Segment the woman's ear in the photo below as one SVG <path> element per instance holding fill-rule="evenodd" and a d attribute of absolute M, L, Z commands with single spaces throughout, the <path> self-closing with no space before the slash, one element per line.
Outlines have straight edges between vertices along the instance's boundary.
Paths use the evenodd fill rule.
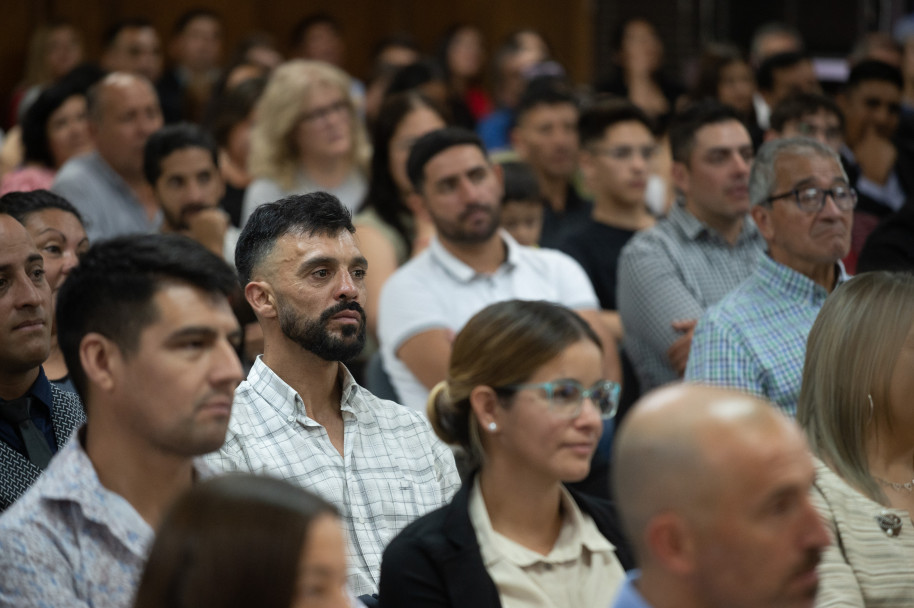
<path fill-rule="evenodd" d="M 500 403 L 500 399 L 492 387 L 482 385 L 474 388 L 470 393 L 469 400 L 475 416 L 481 428 L 487 431 L 493 432 L 497 432 L 499 425 L 502 420 Z"/>

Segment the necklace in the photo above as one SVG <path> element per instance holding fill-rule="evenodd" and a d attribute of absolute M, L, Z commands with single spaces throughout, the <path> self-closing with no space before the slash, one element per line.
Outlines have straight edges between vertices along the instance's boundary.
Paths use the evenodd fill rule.
<path fill-rule="evenodd" d="M 900 483 L 887 481 L 881 478 L 873 476 L 873 477 L 881 484 L 894 490 L 898 492 L 905 492 L 910 493 L 914 492 L 914 478 L 910 481 Z"/>

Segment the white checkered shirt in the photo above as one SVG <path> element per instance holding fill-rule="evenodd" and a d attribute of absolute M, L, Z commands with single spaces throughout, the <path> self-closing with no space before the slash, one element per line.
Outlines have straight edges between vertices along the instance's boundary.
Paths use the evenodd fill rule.
<path fill-rule="evenodd" d="M 344 366 L 340 364 L 342 387 L 341 409 L 344 422 L 344 453 L 342 457 L 332 444 L 324 427 L 308 417 L 301 397 L 258 358 L 247 378 L 236 390 L 231 421 L 224 446 L 206 458 L 214 468 L 224 471 L 247 471 L 283 478 L 320 495 L 339 508 L 349 540 L 349 587 L 357 595 L 377 593 L 382 553 L 387 544 L 408 524 L 422 515 L 449 502 L 461 483 L 449 448 L 434 435 L 427 421 L 418 413 L 396 403 L 380 399 L 356 383 Z"/>

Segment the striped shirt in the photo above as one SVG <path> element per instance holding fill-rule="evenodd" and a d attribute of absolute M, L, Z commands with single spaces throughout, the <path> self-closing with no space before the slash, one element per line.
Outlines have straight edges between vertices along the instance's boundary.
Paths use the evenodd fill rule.
<path fill-rule="evenodd" d="M 623 249 L 619 261 L 617 293 L 618 308 L 625 332 L 623 344 L 638 374 L 641 390 L 645 391 L 679 379 L 667 356 L 667 351 L 681 334 L 672 328 L 673 321 L 699 319 L 707 308 L 716 303 L 752 274 L 766 245 L 750 217 L 745 216 L 742 231 L 733 246 L 677 203 L 665 219 L 660 220 L 654 227 L 637 233 Z"/>
<path fill-rule="evenodd" d="M 811 497 L 826 525 L 832 542 L 824 551 L 818 569 L 820 580 L 816 601 L 817 608 L 852 607 L 909 608 L 914 605 L 914 526 L 909 512 L 903 509 L 888 508 L 868 498 L 853 488 L 821 461 L 816 461 L 816 480 Z M 896 515 L 901 523 L 900 531 L 895 536 L 887 536 L 876 517 Z"/>
<path fill-rule="evenodd" d="M 220 451 L 207 456 L 209 463 L 219 471 L 248 471 L 282 478 L 320 495 L 339 509 L 349 540 L 349 588 L 357 595 L 377 593 L 382 552 L 391 539 L 408 524 L 422 515 L 448 503 L 460 484 L 453 456 L 449 448 L 435 436 L 425 417 L 401 405 L 380 399 L 356 383 L 344 365 L 339 365 L 342 388 L 341 408 L 344 424 L 344 454 L 340 456 L 322 425 L 308 417 L 302 398 L 258 357 L 247 379 L 236 389 L 232 415 L 225 443 Z"/>
<path fill-rule="evenodd" d="M 828 294 L 827 290 L 804 275 L 764 255 L 753 275 L 707 312 L 701 319 L 694 334 L 685 379 L 739 389 L 765 397 L 775 403 L 787 414 L 795 417 L 800 388 L 808 334 Z M 840 260 L 836 266 L 837 286 L 849 279 Z"/>

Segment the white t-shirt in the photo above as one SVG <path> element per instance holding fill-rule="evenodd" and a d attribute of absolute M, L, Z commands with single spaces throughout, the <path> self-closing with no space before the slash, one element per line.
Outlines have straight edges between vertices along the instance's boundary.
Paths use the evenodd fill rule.
<path fill-rule="evenodd" d="M 367 190 L 367 183 L 363 174 L 354 168 L 342 183 L 333 188 L 326 188 L 319 185 L 302 172 L 297 173 L 295 182 L 292 188 L 287 190 L 274 180 L 265 178 L 256 179 L 246 189 L 242 205 L 241 222 L 242 228 L 256 208 L 262 204 L 275 201 L 294 194 L 307 194 L 312 192 L 321 191 L 327 192 L 337 197 L 351 212 L 355 213 L 361 206 Z"/>
<path fill-rule="evenodd" d="M 435 237 L 426 250 L 395 272 L 385 284 L 380 297 L 378 333 L 384 367 L 402 403 L 424 413 L 428 390 L 395 354 L 407 340 L 418 334 L 435 329 L 447 329 L 458 332 L 472 316 L 490 304 L 511 299 L 544 300 L 560 304 L 574 310 L 594 310 L 600 307 L 589 279 L 579 264 L 566 254 L 550 249 L 539 249 L 521 246 L 503 230 L 500 234 L 507 248 L 506 260 L 494 274 L 478 273 L 448 252 Z"/>

